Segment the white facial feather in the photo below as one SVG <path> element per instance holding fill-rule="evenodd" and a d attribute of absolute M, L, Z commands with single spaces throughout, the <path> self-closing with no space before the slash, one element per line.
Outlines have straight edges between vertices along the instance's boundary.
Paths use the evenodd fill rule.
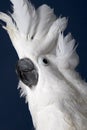
<path fill-rule="evenodd" d="M 19 88 L 21 88 L 21 96 L 24 96 L 26 98 L 26 102 L 28 102 L 30 112 L 31 112 L 33 123 L 36 130 L 87 130 L 87 83 L 81 79 L 79 75 L 75 70 L 75 68 L 78 64 L 79 59 L 76 50 L 75 40 L 72 38 L 71 34 L 64 36 L 63 33 L 67 25 L 67 18 L 63 17 L 62 19 L 61 17 L 57 18 L 54 13 L 53 9 L 46 5 L 43 5 L 36 9 L 34 7 L 28 0 L 9 0 L 12 2 L 13 6 L 13 14 L 9 15 L 1 12 L 0 15 L 0 19 L 5 22 L 6 22 L 6 26 L 4 27 L 8 33 L 12 42 L 13 45 L 19 57 L 19 59 L 27 57 L 27 58 L 31 59 L 34 64 L 37 68 L 39 76 L 38 82 L 36 86 L 32 86 L 32 88 L 30 88 L 21 81 L 19 83 Z M 47 59 L 44 63 L 43 59 Z"/>

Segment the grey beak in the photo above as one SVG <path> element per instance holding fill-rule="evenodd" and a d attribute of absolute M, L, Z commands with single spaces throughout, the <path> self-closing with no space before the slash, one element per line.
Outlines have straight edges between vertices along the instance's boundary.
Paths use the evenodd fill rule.
<path fill-rule="evenodd" d="M 16 69 L 17 74 L 21 81 L 29 87 L 36 86 L 38 81 L 38 72 L 35 66 L 31 60 L 27 58 L 22 58 L 24 59 L 21 59 L 17 62 Z"/>

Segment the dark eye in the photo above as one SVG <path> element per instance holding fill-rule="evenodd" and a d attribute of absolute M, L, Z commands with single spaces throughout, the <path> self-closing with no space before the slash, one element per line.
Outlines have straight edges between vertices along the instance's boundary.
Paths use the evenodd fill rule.
<path fill-rule="evenodd" d="M 49 63 L 48 59 L 43 57 L 42 60 L 42 61 L 44 65 L 48 65 Z"/>
<path fill-rule="evenodd" d="M 39 64 L 46 66 L 50 65 L 49 64 L 49 60 L 46 58 L 48 57 L 42 56 L 38 59 Z"/>
<path fill-rule="evenodd" d="M 44 64 L 48 64 L 48 60 L 45 58 L 43 58 L 43 62 Z"/>

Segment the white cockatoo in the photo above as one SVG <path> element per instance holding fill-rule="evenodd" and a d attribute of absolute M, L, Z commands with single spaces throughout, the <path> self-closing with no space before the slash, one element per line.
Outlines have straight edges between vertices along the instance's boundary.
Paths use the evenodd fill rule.
<path fill-rule="evenodd" d="M 16 66 L 17 68 L 17 74 L 20 80 L 18 87 L 21 88 L 21 96 L 25 96 L 26 100 L 28 104 L 34 126 L 36 130 L 87 130 L 87 83 L 80 78 L 79 74 L 75 70 L 75 68 L 78 64 L 79 60 L 76 50 L 75 41 L 69 32 L 65 37 L 63 33 L 67 25 L 67 18 L 63 17 L 57 18 L 51 8 L 45 4 L 36 9 L 34 7 L 28 0 L 10 0 L 13 5 L 13 13 L 7 14 L 0 12 L 0 19 L 6 23 L 6 26 L 3 26 L 9 35 L 13 45 L 18 55 L 19 59 Z"/>

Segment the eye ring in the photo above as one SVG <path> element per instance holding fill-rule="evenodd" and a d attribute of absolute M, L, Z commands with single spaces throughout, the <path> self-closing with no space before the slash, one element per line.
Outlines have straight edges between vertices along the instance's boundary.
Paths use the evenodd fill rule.
<path fill-rule="evenodd" d="M 49 61 L 46 57 L 42 57 L 42 61 L 43 65 L 48 66 L 49 65 Z"/>
<path fill-rule="evenodd" d="M 49 60 L 45 57 L 43 56 L 39 58 L 39 63 L 45 66 L 48 66 L 49 64 Z"/>

